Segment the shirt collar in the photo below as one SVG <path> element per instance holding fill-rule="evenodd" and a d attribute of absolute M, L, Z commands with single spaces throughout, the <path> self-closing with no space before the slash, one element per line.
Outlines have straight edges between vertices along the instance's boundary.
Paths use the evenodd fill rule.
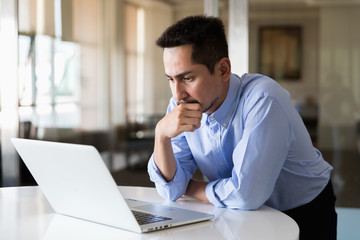
<path fill-rule="evenodd" d="M 230 83 L 228 92 L 226 97 L 224 101 L 221 105 L 213 114 L 209 115 L 205 113 L 203 113 L 202 121 L 202 125 L 211 123 L 211 121 L 216 120 L 219 124 L 225 128 L 227 128 L 235 110 L 235 108 L 237 101 L 239 91 L 240 93 L 241 82 L 241 78 L 234 74 L 231 74 L 230 79 Z"/>

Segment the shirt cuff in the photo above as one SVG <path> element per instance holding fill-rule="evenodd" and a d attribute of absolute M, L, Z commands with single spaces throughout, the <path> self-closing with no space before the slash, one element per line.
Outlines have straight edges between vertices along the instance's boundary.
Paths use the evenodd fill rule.
<path fill-rule="evenodd" d="M 221 202 L 217 195 L 215 191 L 215 188 L 217 184 L 220 180 L 221 179 L 214 181 L 207 184 L 206 189 L 206 196 L 210 202 L 211 203 L 215 206 L 218 207 L 226 207 L 226 205 Z"/>
<path fill-rule="evenodd" d="M 166 181 L 157 167 L 154 160 L 153 156 L 152 156 L 149 161 L 148 166 L 148 171 L 150 178 L 151 181 L 155 183 L 157 189 L 159 194 L 165 198 L 174 201 L 180 197 L 185 193 L 186 187 L 184 183 L 185 181 L 185 175 L 180 166 L 178 162 L 177 163 L 177 170 L 173 180 L 169 182 Z"/>

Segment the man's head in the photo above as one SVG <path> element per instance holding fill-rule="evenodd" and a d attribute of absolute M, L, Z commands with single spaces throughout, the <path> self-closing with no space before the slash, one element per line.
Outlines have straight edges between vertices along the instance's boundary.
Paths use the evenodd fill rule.
<path fill-rule="evenodd" d="M 163 48 L 169 48 L 187 45 L 192 45 L 192 59 L 193 63 L 202 64 L 206 66 L 211 74 L 213 74 L 215 65 L 220 59 L 224 57 L 228 58 L 228 47 L 223 24 L 220 19 L 213 17 L 198 15 L 200 16 L 192 16 L 184 18 L 168 28 L 157 41 L 157 45 Z"/>
<path fill-rule="evenodd" d="M 174 99 L 178 104 L 185 103 L 196 103 L 200 105 L 202 111 L 211 114 L 218 108 L 226 98 L 229 85 L 229 80 L 231 72 L 231 65 L 228 56 L 227 45 L 222 22 L 218 19 L 213 17 L 197 16 L 193 16 L 181 20 L 174 25 L 168 28 L 158 40 L 157 44 L 164 48 L 163 59 L 164 60 L 165 74 L 169 80 L 170 86 Z"/>

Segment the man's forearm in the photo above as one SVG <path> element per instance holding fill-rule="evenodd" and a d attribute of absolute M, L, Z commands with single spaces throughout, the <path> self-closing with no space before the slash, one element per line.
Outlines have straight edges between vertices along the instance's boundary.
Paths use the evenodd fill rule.
<path fill-rule="evenodd" d="M 165 180 L 169 182 L 170 181 L 174 178 L 176 171 L 176 161 L 172 150 L 171 141 L 170 139 L 163 139 L 155 138 L 154 157 L 155 162 L 158 168 Z"/>
<path fill-rule="evenodd" d="M 202 182 L 191 179 L 190 179 L 185 195 L 186 196 L 198 199 L 204 201 L 209 202 L 208 198 L 206 196 L 206 190 L 207 182 Z"/>

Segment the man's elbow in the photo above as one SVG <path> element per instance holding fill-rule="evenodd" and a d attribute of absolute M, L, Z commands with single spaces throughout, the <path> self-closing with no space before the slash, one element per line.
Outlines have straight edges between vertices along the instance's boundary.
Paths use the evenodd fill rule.
<path fill-rule="evenodd" d="M 225 204 L 227 207 L 228 208 L 244 210 L 249 211 L 256 210 L 260 208 L 264 203 L 265 202 L 260 199 L 257 199 L 253 197 L 250 197 L 244 198 L 244 196 L 237 196 L 239 197 L 231 201 L 229 201 Z"/>
<path fill-rule="evenodd" d="M 259 209 L 262 205 L 262 204 L 246 203 L 233 203 L 235 204 L 231 204 L 227 205 L 227 208 L 236 209 L 238 209 L 246 211 L 251 211 Z"/>
<path fill-rule="evenodd" d="M 180 194 L 182 193 L 178 191 L 174 191 L 170 189 L 158 187 L 158 185 L 156 188 L 158 193 L 161 197 L 165 199 L 173 202 L 180 198 L 184 194 Z"/>

